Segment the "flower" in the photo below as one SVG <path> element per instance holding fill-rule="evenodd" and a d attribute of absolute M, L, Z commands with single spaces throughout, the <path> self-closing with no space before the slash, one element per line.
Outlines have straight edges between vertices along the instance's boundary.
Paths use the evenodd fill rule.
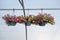
<path fill-rule="evenodd" d="M 38 15 L 34 16 L 33 15 L 25 16 L 22 15 L 17 17 L 16 15 L 13 16 L 8 14 L 2 17 L 6 22 L 8 24 L 12 24 L 10 25 L 14 24 L 15 25 L 17 23 L 23 23 L 26 24 L 24 23 L 29 24 L 27 23 L 34 24 L 40 24 L 38 25 L 42 26 L 48 23 L 49 23 L 53 25 L 55 24 L 54 19 L 54 17 L 50 14 L 45 13 L 43 14 L 39 13 Z"/>

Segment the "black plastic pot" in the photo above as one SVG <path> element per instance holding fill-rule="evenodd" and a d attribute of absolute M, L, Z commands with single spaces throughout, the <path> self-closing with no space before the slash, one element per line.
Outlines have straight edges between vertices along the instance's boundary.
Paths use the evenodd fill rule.
<path fill-rule="evenodd" d="M 29 22 L 25 23 L 25 26 L 30 26 L 31 24 L 32 23 Z"/>
<path fill-rule="evenodd" d="M 40 26 L 45 26 L 46 23 L 44 22 L 39 23 Z"/>
<path fill-rule="evenodd" d="M 11 26 L 15 26 L 16 24 L 16 22 L 9 22 L 8 25 Z"/>

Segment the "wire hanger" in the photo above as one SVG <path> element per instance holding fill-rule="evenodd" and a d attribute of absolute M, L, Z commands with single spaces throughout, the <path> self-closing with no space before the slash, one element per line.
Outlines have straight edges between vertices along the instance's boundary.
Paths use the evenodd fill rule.
<path fill-rule="evenodd" d="M 29 8 L 28 10 L 27 17 L 29 14 Z"/>
<path fill-rule="evenodd" d="M 43 13 L 43 9 L 41 7 L 41 13 Z"/>
<path fill-rule="evenodd" d="M 13 15 L 15 15 L 15 9 L 13 7 Z"/>

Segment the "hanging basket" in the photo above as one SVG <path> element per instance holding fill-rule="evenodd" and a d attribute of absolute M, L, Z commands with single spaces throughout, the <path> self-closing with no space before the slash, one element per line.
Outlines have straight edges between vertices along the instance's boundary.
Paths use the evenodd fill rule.
<path fill-rule="evenodd" d="M 41 26 L 45 26 L 45 24 L 49 23 L 53 25 L 54 25 L 55 21 L 54 23 L 54 17 L 49 14 L 39 14 L 35 16 L 33 15 L 32 17 L 31 15 L 27 16 L 17 16 L 19 17 L 16 16 L 6 15 L 2 17 L 6 22 L 6 24 L 13 26 L 17 25 L 15 24 L 18 23 L 24 23 L 26 27 L 27 26 L 30 26 L 32 24 L 37 24 Z"/>
<path fill-rule="evenodd" d="M 15 26 L 16 24 L 16 22 L 9 22 L 8 25 L 11 26 Z"/>
<path fill-rule="evenodd" d="M 32 23 L 29 22 L 25 23 L 25 26 L 30 26 L 31 24 Z"/>
<path fill-rule="evenodd" d="M 45 26 L 46 23 L 44 22 L 39 23 L 40 26 Z"/>

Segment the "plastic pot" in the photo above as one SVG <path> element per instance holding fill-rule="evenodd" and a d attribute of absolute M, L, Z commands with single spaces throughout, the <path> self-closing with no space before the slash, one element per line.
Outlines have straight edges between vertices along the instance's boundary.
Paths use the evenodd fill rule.
<path fill-rule="evenodd" d="M 45 26 L 46 23 L 44 22 L 39 23 L 40 26 Z"/>
<path fill-rule="evenodd" d="M 25 23 L 25 26 L 30 26 L 31 24 L 32 23 L 29 22 Z"/>
<path fill-rule="evenodd" d="M 16 22 L 9 22 L 8 25 L 11 26 L 15 26 L 16 24 Z"/>

